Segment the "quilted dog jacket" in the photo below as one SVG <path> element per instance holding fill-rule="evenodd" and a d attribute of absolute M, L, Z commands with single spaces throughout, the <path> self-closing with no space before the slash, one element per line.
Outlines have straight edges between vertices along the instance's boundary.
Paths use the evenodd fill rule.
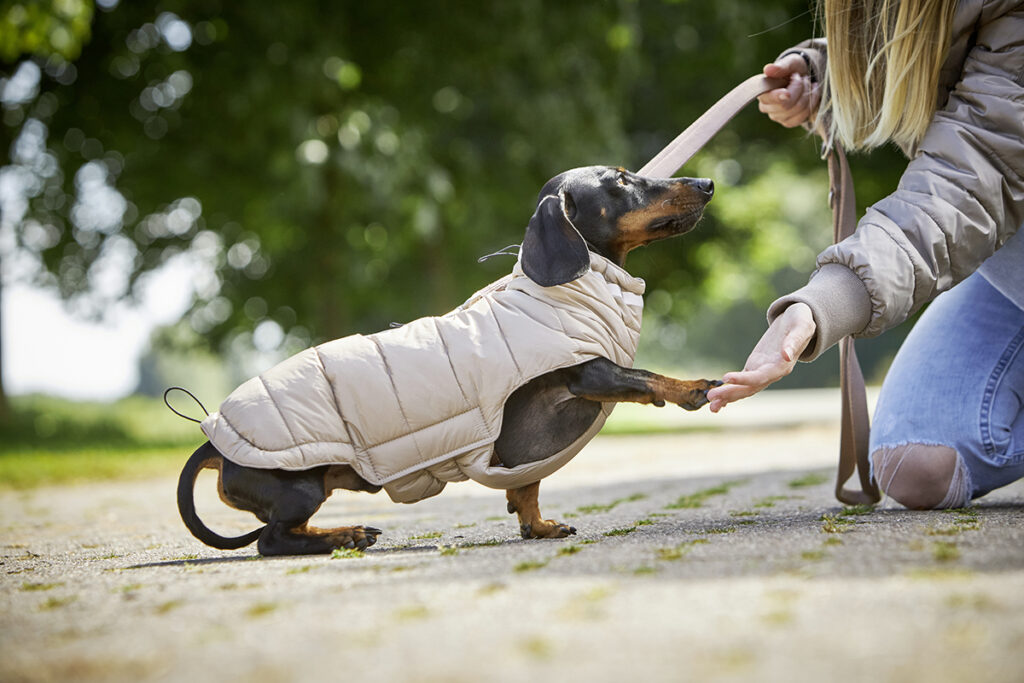
<path fill-rule="evenodd" d="M 511 489 L 538 481 L 563 466 L 598 432 L 615 404 L 606 403 L 590 428 L 570 446 L 544 460 L 510 468 L 490 465 L 494 443 L 500 433 L 504 404 L 512 392 L 539 375 L 601 357 L 631 368 L 639 339 L 645 283 L 599 255 L 591 254 L 591 268 L 575 281 L 545 288 L 528 279 L 518 262 L 512 273 L 474 294 L 466 303 L 446 315 L 419 319 L 401 327 L 371 335 L 353 335 L 307 349 L 241 385 L 200 426 L 213 445 L 229 460 L 248 467 L 299 470 L 330 464 L 347 464 L 370 483 L 383 486 L 394 502 L 414 502 L 441 492 L 446 483 L 470 478 L 492 488 Z"/>

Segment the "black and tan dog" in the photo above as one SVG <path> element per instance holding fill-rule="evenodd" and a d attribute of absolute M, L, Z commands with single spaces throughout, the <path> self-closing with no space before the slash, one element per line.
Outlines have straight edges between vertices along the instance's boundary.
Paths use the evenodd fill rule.
<path fill-rule="evenodd" d="M 648 243 L 686 233 L 695 226 L 714 191 L 710 179 L 654 179 L 641 177 L 620 168 L 588 167 L 562 173 L 545 184 L 540 199 L 559 197 L 559 211 L 537 211 L 526 230 L 520 258 L 524 273 L 544 287 L 565 283 L 587 271 L 592 251 L 621 266 L 629 252 Z M 340 547 L 363 549 L 375 542 L 381 530 L 362 526 L 316 529 L 307 523 L 334 489 L 376 492 L 382 488 L 366 481 L 349 465 L 324 465 L 301 471 L 250 468 L 227 460 L 208 441 L 191 456 L 180 476 L 177 495 L 180 513 L 188 529 L 201 541 L 219 549 L 235 549 L 257 541 L 261 555 L 325 553 Z M 492 464 L 507 467 L 541 461 L 576 441 L 593 423 L 604 402 L 634 402 L 662 406 L 670 402 L 692 411 L 707 403 L 706 391 L 720 383 L 707 380 L 684 381 L 616 364 L 605 358 L 596 359 L 541 375 L 515 390 L 504 405 L 501 431 L 495 443 Z M 209 530 L 196 515 L 192 492 L 198 472 L 205 467 L 219 470 L 218 489 L 222 500 L 229 506 L 254 513 L 266 526 L 239 537 L 225 538 Z M 576 533 L 573 527 L 543 518 L 538 508 L 539 482 L 507 491 L 508 512 L 517 513 L 523 538 L 557 538 Z"/>

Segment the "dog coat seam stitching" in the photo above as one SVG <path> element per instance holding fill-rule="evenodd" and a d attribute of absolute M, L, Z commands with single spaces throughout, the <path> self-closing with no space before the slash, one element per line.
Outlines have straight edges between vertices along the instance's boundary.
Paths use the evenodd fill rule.
<path fill-rule="evenodd" d="M 380 357 L 393 392 L 400 413 L 405 424 L 406 431 L 404 435 L 413 435 L 417 430 L 413 429 L 401 401 L 397 386 L 395 382 L 391 368 L 384 353 L 384 349 L 374 334 L 367 337 L 372 341 Z M 423 460 L 423 454 L 415 437 L 413 443 L 420 460 Z"/>
<path fill-rule="evenodd" d="M 348 422 L 345 418 L 341 406 L 338 402 L 333 382 L 332 383 L 321 353 L 319 347 L 314 347 L 314 351 L 323 373 L 323 375 L 330 389 L 335 408 L 349 442 L 357 456 L 361 454 L 365 455 L 365 450 L 360 450 L 352 436 L 351 430 Z M 379 475 L 371 458 L 362 458 L 370 462 L 370 466 L 375 476 L 379 478 Z M 341 442 L 330 442 L 333 443 L 343 443 Z"/>
<path fill-rule="evenodd" d="M 461 382 L 456 371 L 449 347 L 443 333 L 442 328 L 439 324 L 437 318 L 433 318 L 435 333 L 440 342 L 443 349 L 454 379 L 462 395 L 465 405 L 470 406 L 471 403 Z"/>

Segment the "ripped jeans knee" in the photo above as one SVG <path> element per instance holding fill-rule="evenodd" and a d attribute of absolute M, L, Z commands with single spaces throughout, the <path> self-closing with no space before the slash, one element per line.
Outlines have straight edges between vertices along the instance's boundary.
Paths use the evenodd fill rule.
<path fill-rule="evenodd" d="M 936 509 L 964 507 L 970 502 L 972 490 L 969 473 L 960 454 L 952 448 L 942 445 L 918 443 L 908 443 L 877 448 L 871 455 L 873 476 L 882 492 L 910 509 Z"/>

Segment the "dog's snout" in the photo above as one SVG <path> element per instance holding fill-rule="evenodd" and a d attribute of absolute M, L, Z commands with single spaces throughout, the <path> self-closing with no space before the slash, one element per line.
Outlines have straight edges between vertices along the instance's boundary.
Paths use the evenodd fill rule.
<path fill-rule="evenodd" d="M 704 193 L 710 197 L 714 194 L 714 182 L 710 179 L 701 179 L 696 182 L 696 186 L 698 190 Z"/>

